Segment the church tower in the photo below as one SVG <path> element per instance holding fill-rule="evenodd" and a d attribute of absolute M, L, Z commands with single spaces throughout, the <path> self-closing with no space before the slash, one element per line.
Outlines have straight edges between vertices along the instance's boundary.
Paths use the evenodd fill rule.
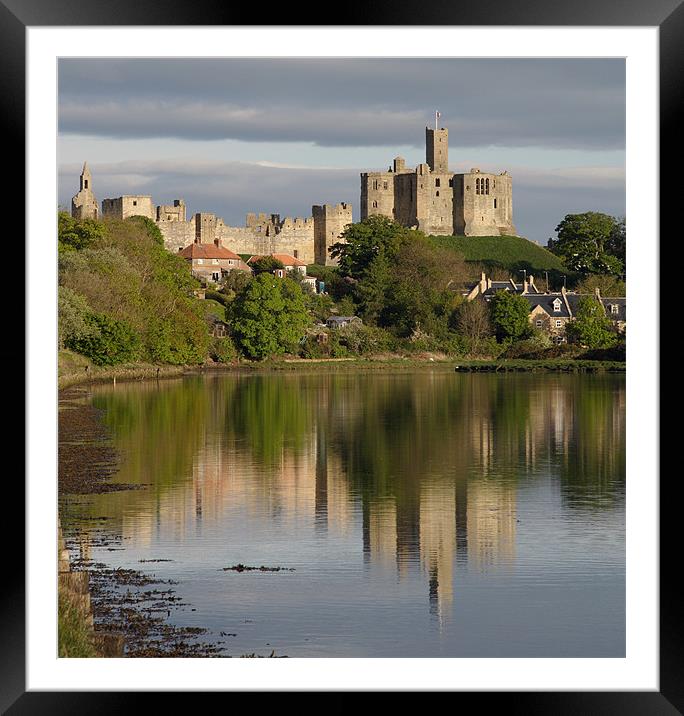
<path fill-rule="evenodd" d="M 71 213 L 73 218 L 80 219 L 99 219 L 99 208 L 98 203 L 92 191 L 92 177 L 86 161 L 80 176 L 80 190 L 72 199 Z"/>

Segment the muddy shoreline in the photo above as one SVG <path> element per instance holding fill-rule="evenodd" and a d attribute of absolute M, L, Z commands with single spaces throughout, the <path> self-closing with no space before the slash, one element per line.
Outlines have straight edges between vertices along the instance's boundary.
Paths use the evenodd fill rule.
<path fill-rule="evenodd" d="M 59 431 L 58 472 L 59 511 L 64 531 L 64 538 L 71 557 L 71 568 L 74 572 L 87 571 L 95 635 L 110 633 L 123 635 L 125 657 L 198 657 L 224 656 L 225 642 L 207 642 L 199 638 L 209 630 L 198 627 L 176 627 L 169 623 L 169 619 L 178 609 L 193 608 L 178 597 L 172 587 L 173 582 L 139 570 L 115 568 L 83 557 L 81 547 L 83 543 L 110 551 L 122 550 L 123 537 L 107 530 L 107 517 L 79 517 L 78 503 L 82 496 L 128 489 L 145 489 L 146 486 L 111 483 L 111 477 L 116 474 L 121 456 L 111 445 L 111 437 L 102 419 L 102 412 L 89 404 L 89 391 L 83 387 L 72 387 L 59 392 L 58 427 Z"/>

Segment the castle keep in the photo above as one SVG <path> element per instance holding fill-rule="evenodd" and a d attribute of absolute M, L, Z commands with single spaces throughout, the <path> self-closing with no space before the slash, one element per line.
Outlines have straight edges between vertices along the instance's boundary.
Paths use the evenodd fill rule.
<path fill-rule="evenodd" d="M 512 177 L 505 171 L 498 175 L 482 172 L 475 167 L 467 173 L 459 174 L 450 172 L 448 164 L 448 128 L 433 128 L 426 127 L 426 161 L 414 168 L 407 168 L 403 157 L 397 157 L 386 172 L 369 172 L 361 174 L 361 219 L 377 214 L 386 216 L 407 227 L 414 227 L 428 234 L 478 236 L 505 235 L 517 235 L 512 219 Z"/>

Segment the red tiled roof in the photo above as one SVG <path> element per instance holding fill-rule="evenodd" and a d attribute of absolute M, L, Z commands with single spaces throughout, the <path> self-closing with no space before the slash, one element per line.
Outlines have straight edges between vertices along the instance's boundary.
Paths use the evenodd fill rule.
<path fill-rule="evenodd" d="M 241 261 L 240 257 L 233 252 L 223 247 L 212 244 L 204 244 L 193 243 L 186 247 L 179 253 L 183 258 L 190 259 L 206 258 L 207 259 L 229 259 Z"/>
<path fill-rule="evenodd" d="M 306 262 L 300 260 L 290 255 L 278 253 L 273 253 L 268 255 L 278 260 L 285 266 L 307 266 Z M 263 257 L 259 255 L 251 256 L 247 263 L 251 263 Z"/>

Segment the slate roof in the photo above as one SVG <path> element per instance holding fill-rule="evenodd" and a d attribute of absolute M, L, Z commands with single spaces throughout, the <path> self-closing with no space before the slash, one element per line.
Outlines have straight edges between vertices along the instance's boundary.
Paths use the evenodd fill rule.
<path fill-rule="evenodd" d="M 544 309 L 549 316 L 563 318 L 570 318 L 565 302 L 560 294 L 526 294 L 524 297 L 530 305 L 530 311 L 539 306 Z M 560 311 L 554 311 L 554 300 L 560 299 Z M 574 308 L 571 303 L 571 308 Z"/>

